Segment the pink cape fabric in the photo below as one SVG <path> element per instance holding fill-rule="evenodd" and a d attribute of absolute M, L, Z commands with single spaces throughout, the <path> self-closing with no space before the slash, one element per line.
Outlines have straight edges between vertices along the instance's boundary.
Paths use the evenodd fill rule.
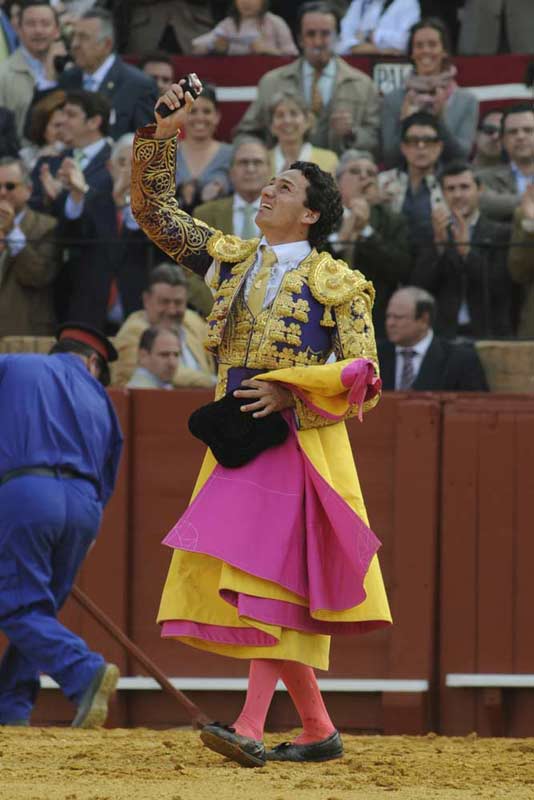
<path fill-rule="evenodd" d="M 365 599 L 364 580 L 371 561 L 380 545 L 375 535 L 345 501 L 322 477 L 302 450 L 294 429 L 284 444 L 266 450 L 249 463 L 237 469 L 230 469 L 217 465 L 192 503 L 164 540 L 169 547 L 200 553 L 217 558 L 247 573 L 279 585 L 302 598 L 305 605 L 257 597 L 222 589 L 221 598 L 237 607 L 240 617 L 311 633 L 353 633 L 380 627 L 380 622 L 334 622 L 315 619 L 312 615 L 317 611 L 340 611 L 358 606 Z M 170 620 L 163 623 L 162 636 L 191 636 L 220 642 L 264 645 L 273 643 L 273 637 L 255 628 L 227 628 L 180 620 Z"/>

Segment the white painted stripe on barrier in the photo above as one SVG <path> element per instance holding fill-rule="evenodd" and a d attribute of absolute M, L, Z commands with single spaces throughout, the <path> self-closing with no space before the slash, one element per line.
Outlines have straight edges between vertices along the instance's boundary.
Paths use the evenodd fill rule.
<path fill-rule="evenodd" d="M 387 692 L 416 693 L 427 692 L 429 688 L 428 680 L 392 679 L 319 679 L 318 683 L 322 691 L 331 692 Z M 181 691 L 245 691 L 248 683 L 247 678 L 212 678 L 180 677 L 169 679 L 173 686 Z M 146 691 L 160 690 L 160 686 L 153 678 L 142 676 L 134 677 L 121 677 L 118 684 L 118 688 L 123 690 Z M 52 678 L 42 675 L 41 680 L 41 689 L 58 689 L 58 685 Z M 285 687 L 280 681 L 276 687 L 278 691 L 285 691 Z"/>
<path fill-rule="evenodd" d="M 534 674 L 447 674 L 445 682 L 447 687 L 454 688 L 534 688 Z"/>
<path fill-rule="evenodd" d="M 474 93 L 479 101 L 483 102 L 512 99 L 519 100 L 532 100 L 534 96 L 533 90 L 520 83 L 512 83 L 510 84 L 475 86 L 465 86 L 463 87 Z M 220 102 L 253 102 L 257 96 L 257 86 L 222 86 L 217 88 L 217 95 Z"/>

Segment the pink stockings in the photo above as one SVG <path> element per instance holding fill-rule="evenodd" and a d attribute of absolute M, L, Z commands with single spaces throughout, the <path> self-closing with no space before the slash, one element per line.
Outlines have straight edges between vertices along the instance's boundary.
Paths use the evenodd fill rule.
<path fill-rule="evenodd" d="M 294 742 L 298 744 L 316 742 L 328 737 L 335 729 L 324 704 L 313 669 L 298 662 L 261 659 L 251 660 L 247 694 L 245 704 L 234 726 L 239 734 L 258 740 L 263 739 L 263 731 L 268 710 L 279 678 L 284 682 L 302 721 L 303 731 Z"/>

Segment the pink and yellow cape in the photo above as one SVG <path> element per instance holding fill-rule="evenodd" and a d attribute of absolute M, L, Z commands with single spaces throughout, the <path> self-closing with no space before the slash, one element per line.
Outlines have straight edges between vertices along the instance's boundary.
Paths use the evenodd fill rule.
<path fill-rule="evenodd" d="M 282 369 L 256 376 L 258 380 L 277 381 L 288 385 L 304 404 L 324 419 L 325 427 L 297 431 L 291 411 L 284 412 L 290 424 L 290 435 L 284 444 L 266 450 L 248 464 L 235 469 L 223 468 L 207 451 L 188 509 L 163 541 L 174 550 L 158 616 L 163 635 L 207 651 L 244 659 L 265 658 L 295 660 L 323 670 L 328 668 L 330 634 L 369 631 L 392 623 L 377 556 L 379 542 L 369 526 L 344 420 L 355 411 L 361 417 L 364 405 L 379 392 L 380 384 L 370 360 L 356 359 L 325 365 Z"/>

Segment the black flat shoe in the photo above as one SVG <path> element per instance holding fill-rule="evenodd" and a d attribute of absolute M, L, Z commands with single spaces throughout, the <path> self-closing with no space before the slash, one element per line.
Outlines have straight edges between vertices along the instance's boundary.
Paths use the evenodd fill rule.
<path fill-rule="evenodd" d="M 202 742 L 210 749 L 246 767 L 261 767 L 265 765 L 266 761 L 265 747 L 263 742 L 237 734 L 233 727 L 213 723 L 203 727 L 200 736 Z"/>
<path fill-rule="evenodd" d="M 267 761 L 317 762 L 325 761 L 339 758 L 343 756 L 343 744 L 339 733 L 335 731 L 330 736 L 323 740 L 317 742 L 306 744 L 295 744 L 288 742 L 283 743 L 266 752 L 265 757 Z"/>

